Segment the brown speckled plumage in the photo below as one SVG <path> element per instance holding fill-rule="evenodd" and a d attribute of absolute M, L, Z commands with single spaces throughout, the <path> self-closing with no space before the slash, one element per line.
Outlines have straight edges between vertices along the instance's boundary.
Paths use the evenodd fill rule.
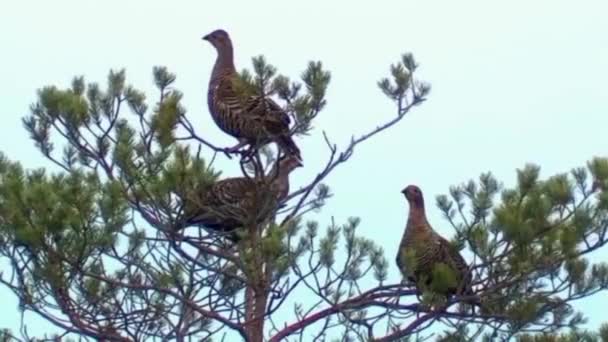
<path fill-rule="evenodd" d="M 242 177 L 229 178 L 218 181 L 207 190 L 192 201 L 192 205 L 188 206 L 185 211 L 187 225 L 199 225 L 211 230 L 227 233 L 233 232 L 237 228 L 250 224 L 256 224 L 265 221 L 283 201 L 289 193 L 289 174 L 296 168 L 303 164 L 294 156 L 288 156 L 279 161 L 275 167 L 264 180 Z M 230 238 L 235 241 L 239 239 L 236 234 L 231 234 Z"/>
<path fill-rule="evenodd" d="M 287 153 L 300 157 L 300 151 L 290 135 L 290 118 L 280 106 L 268 97 L 254 96 L 243 98 L 235 89 L 235 81 L 237 74 L 234 64 L 232 43 L 228 34 L 223 30 L 216 30 L 203 37 L 215 47 L 218 55 L 210 78 L 207 99 L 209 110 L 216 124 L 226 133 L 238 139 L 240 143 L 245 143 L 255 145 L 262 145 L 274 141 Z"/>
<path fill-rule="evenodd" d="M 410 185 L 402 191 L 409 203 L 409 214 L 407 223 L 396 258 L 397 264 L 404 277 L 413 282 L 418 283 L 422 278 L 426 279 L 426 286 L 430 285 L 433 280 L 432 275 L 435 266 L 442 263 L 450 267 L 454 272 L 458 286 L 448 288 L 448 295 L 458 294 L 465 295 L 472 294 L 471 285 L 471 277 L 468 266 L 458 251 L 454 250 L 448 241 L 437 233 L 428 222 L 426 217 L 422 192 L 416 185 Z M 406 262 L 406 253 L 413 253 L 413 269 L 408 269 Z"/>

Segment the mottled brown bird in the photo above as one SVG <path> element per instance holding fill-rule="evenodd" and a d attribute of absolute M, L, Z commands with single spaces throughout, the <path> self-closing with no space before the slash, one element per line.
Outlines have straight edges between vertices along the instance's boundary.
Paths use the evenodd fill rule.
<path fill-rule="evenodd" d="M 276 103 L 271 99 L 265 96 L 243 96 L 237 92 L 235 83 L 238 75 L 234 65 L 233 47 L 230 37 L 226 31 L 219 29 L 204 36 L 203 39 L 208 41 L 217 51 L 217 58 L 210 78 L 207 97 L 208 107 L 214 121 L 224 132 L 238 139 L 240 143 L 228 150 L 235 151 L 247 144 L 258 146 L 274 141 L 288 154 L 297 155 L 301 160 L 300 151 L 291 136 L 289 126 L 291 122 L 289 115 Z"/>
<path fill-rule="evenodd" d="M 187 225 L 199 225 L 211 230 L 227 233 L 229 238 L 234 241 L 239 241 L 235 229 L 252 224 L 259 224 L 268 218 L 282 203 L 289 192 L 289 174 L 295 169 L 302 166 L 301 161 L 295 156 L 286 156 L 277 162 L 274 168 L 263 180 L 244 177 L 237 177 L 224 179 L 217 182 L 197 198 L 193 202 L 186 210 Z"/>
<path fill-rule="evenodd" d="M 471 282 L 471 275 L 467 264 L 458 251 L 454 250 L 448 241 L 437 233 L 428 222 L 425 213 L 423 194 L 417 186 L 409 185 L 402 192 L 409 203 L 409 214 L 407 224 L 397 254 L 396 262 L 404 277 L 420 286 L 423 279 L 427 288 L 433 281 L 433 273 L 437 265 L 444 264 L 453 272 L 456 282 L 447 288 L 447 295 L 472 295 Z"/>

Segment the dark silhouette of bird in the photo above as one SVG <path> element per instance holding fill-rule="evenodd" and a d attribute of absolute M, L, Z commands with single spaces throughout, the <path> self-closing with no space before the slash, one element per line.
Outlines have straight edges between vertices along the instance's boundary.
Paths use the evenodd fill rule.
<path fill-rule="evenodd" d="M 405 279 L 417 284 L 417 287 L 430 288 L 434 282 L 433 275 L 436 271 L 436 267 L 442 264 L 446 266 L 454 276 L 455 282 L 448 284 L 446 296 L 455 295 L 469 295 L 473 294 L 471 287 L 471 276 L 468 265 L 458 251 L 454 249 L 448 241 L 437 233 L 426 219 L 423 195 L 420 189 L 414 185 L 410 185 L 401 191 L 405 196 L 409 204 L 409 214 L 407 224 L 399 248 L 396 259 L 397 265 Z"/>
<path fill-rule="evenodd" d="M 237 91 L 237 83 L 238 75 L 234 64 L 233 45 L 227 32 L 219 29 L 204 36 L 203 39 L 208 41 L 217 51 L 217 58 L 210 78 L 207 97 L 208 107 L 212 117 L 221 130 L 239 140 L 237 145 L 228 149 L 232 153 L 245 145 L 260 146 L 274 141 L 288 154 L 296 155 L 301 159 L 300 150 L 292 139 L 289 126 L 291 122 L 289 115 L 275 102 L 267 96 L 251 95 L 244 96 Z"/>
<path fill-rule="evenodd" d="M 270 217 L 283 203 L 289 192 L 289 175 L 295 169 L 302 166 L 301 161 L 295 156 L 283 156 L 263 179 L 259 178 L 237 177 L 224 179 L 217 182 L 208 189 L 189 201 L 185 209 L 186 226 L 198 225 L 217 232 L 226 233 L 228 238 L 237 243 L 239 239 L 236 229 L 260 224 Z"/>

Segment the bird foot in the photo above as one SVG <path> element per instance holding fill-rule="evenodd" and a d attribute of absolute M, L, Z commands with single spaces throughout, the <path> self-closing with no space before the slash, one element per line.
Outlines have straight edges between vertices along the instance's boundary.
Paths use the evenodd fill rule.
<path fill-rule="evenodd" d="M 241 155 L 241 162 L 242 164 L 246 164 L 252 162 L 256 162 L 253 160 L 259 150 L 254 146 L 250 146 L 249 148 L 240 150 L 239 152 Z"/>
<path fill-rule="evenodd" d="M 240 149 L 248 143 L 245 141 L 240 141 L 239 143 L 231 147 L 227 147 L 220 150 L 228 157 L 226 158 L 232 159 L 232 154 L 238 154 L 243 155 L 247 153 L 247 150 Z"/>
<path fill-rule="evenodd" d="M 221 150 L 228 159 L 232 159 L 232 155 L 235 154 L 243 154 L 243 151 L 239 150 L 239 148 L 231 147 L 232 148 L 227 148 L 221 149 Z"/>

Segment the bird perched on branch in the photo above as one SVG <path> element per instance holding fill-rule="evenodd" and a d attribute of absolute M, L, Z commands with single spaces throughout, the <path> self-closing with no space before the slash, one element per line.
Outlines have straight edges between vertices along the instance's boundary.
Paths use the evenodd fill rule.
<path fill-rule="evenodd" d="M 440 276 L 442 284 L 447 296 L 454 295 L 469 295 L 473 293 L 471 287 L 471 275 L 467 264 L 460 254 L 452 247 L 448 241 L 437 233 L 428 222 L 425 213 L 423 194 L 417 186 L 411 184 L 401 191 L 409 203 L 409 215 L 406 227 L 397 254 L 396 262 L 404 277 L 420 286 L 427 288 L 437 288 L 434 278 Z"/>
<path fill-rule="evenodd" d="M 301 158 L 299 149 L 291 137 L 289 126 L 291 122 L 289 115 L 276 103 L 271 99 L 265 96 L 253 95 L 244 96 L 237 91 L 235 83 L 238 75 L 234 65 L 233 46 L 230 37 L 226 31 L 218 29 L 204 36 L 203 39 L 208 41 L 217 50 L 217 58 L 210 78 L 207 97 L 208 107 L 214 121 L 224 132 L 238 139 L 240 143 L 228 149 L 231 152 L 235 152 L 241 147 L 247 144 L 258 146 L 274 141 L 288 154 L 292 154 Z"/>
<path fill-rule="evenodd" d="M 190 201 L 185 210 L 186 225 L 200 225 L 208 229 L 229 234 L 228 238 L 235 242 L 240 239 L 234 230 L 238 228 L 258 224 L 269 218 L 283 202 L 289 192 L 289 174 L 295 169 L 302 166 L 301 161 L 295 156 L 283 156 L 275 165 L 271 172 L 263 178 L 234 177 L 221 180 L 212 185 L 209 189 Z"/>

